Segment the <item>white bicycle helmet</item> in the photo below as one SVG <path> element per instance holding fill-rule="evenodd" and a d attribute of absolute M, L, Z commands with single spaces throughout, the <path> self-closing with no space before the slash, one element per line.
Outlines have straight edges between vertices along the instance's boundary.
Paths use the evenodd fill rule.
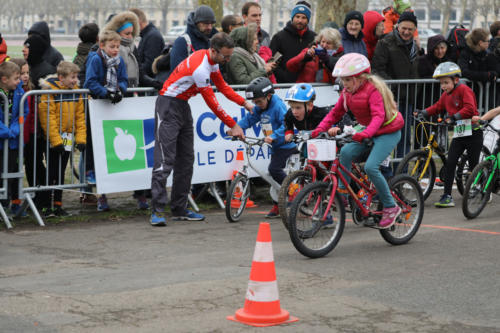
<path fill-rule="evenodd" d="M 332 76 L 337 77 L 342 77 L 357 76 L 363 73 L 371 73 L 371 66 L 369 61 L 364 55 L 357 53 L 348 53 L 350 54 L 343 55 L 337 62 L 332 73 Z"/>
<path fill-rule="evenodd" d="M 443 77 L 461 77 L 461 70 L 459 66 L 453 62 L 443 62 L 437 66 L 433 74 L 433 78 L 436 79 Z"/>

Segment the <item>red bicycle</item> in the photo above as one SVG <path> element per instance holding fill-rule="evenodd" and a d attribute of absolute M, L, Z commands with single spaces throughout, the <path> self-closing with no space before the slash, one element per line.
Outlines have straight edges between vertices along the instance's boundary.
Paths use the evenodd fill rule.
<path fill-rule="evenodd" d="M 395 245 L 405 244 L 411 240 L 419 229 L 424 213 L 424 200 L 421 188 L 415 179 L 406 175 L 398 175 L 390 179 L 389 186 L 393 197 L 397 205 L 401 207 L 402 213 L 398 216 L 394 225 L 387 229 L 382 229 L 377 226 L 382 216 L 382 205 L 378 198 L 376 188 L 367 177 L 358 177 L 343 166 L 337 157 L 333 162 L 322 182 L 314 182 L 307 185 L 300 191 L 294 200 L 290 209 L 288 223 L 288 229 L 293 244 L 300 253 L 311 258 L 323 257 L 333 250 L 341 238 L 345 224 L 345 209 L 346 199 L 337 190 L 340 181 L 349 194 L 349 201 L 352 208 L 353 221 L 362 226 L 378 229 L 382 237 L 389 243 Z M 361 199 L 347 181 L 342 172 L 348 175 L 357 186 L 364 191 L 365 195 Z M 325 140 L 335 140 L 337 147 L 347 143 L 354 142 L 351 138 L 342 135 Z"/>

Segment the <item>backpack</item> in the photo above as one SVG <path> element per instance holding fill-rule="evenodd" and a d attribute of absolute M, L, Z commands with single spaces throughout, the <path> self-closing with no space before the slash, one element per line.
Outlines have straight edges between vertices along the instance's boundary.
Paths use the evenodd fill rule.
<path fill-rule="evenodd" d="M 466 46 L 466 39 L 465 37 L 469 31 L 463 25 L 459 24 L 451 29 L 448 33 L 446 37 L 446 41 L 448 42 L 450 51 L 450 56 L 456 61 L 458 58 L 460 53 Z"/>
<path fill-rule="evenodd" d="M 162 72 L 169 72 L 169 74 L 171 70 L 170 65 L 170 53 L 172 49 L 172 45 L 168 43 L 162 51 L 161 55 L 154 59 L 152 66 L 152 71 L 154 74 L 158 74 Z M 183 37 L 186 40 L 188 57 L 195 51 L 192 45 L 190 37 L 186 32 L 179 37 Z"/>

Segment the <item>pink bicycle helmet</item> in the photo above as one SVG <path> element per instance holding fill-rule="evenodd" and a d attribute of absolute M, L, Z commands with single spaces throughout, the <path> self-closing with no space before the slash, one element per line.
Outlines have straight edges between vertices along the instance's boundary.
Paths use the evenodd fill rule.
<path fill-rule="evenodd" d="M 337 62 L 332 73 L 332 76 L 337 77 L 342 77 L 357 76 L 363 73 L 371 73 L 371 66 L 369 61 L 364 55 L 357 53 L 350 53 L 342 56 Z"/>

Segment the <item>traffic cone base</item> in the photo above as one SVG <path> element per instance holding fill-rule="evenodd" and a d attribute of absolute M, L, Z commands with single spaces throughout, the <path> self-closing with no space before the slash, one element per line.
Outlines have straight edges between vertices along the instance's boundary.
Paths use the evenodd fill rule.
<path fill-rule="evenodd" d="M 237 310 L 234 316 L 228 316 L 227 319 L 249 325 L 259 327 L 273 326 L 298 321 L 298 318 L 290 316 L 288 311 L 281 309 L 273 255 L 270 227 L 270 223 L 260 223 L 252 264 L 248 286 L 245 298 L 244 307 Z"/>

